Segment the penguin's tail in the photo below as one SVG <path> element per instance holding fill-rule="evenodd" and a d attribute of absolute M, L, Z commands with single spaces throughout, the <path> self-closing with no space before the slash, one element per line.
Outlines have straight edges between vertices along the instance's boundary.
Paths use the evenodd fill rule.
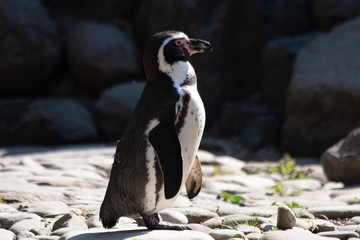
<path fill-rule="evenodd" d="M 108 194 L 106 194 L 106 195 L 100 209 L 100 220 L 105 228 L 111 228 L 116 224 L 119 217 L 117 211 L 117 206 L 114 206 L 113 202 L 112 200 L 108 198 Z"/>

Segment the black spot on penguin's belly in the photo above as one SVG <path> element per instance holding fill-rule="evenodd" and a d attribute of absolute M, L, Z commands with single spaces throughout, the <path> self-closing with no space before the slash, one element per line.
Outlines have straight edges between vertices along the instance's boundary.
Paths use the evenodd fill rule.
<path fill-rule="evenodd" d="M 182 98 L 182 107 L 179 114 L 177 123 L 176 124 L 176 128 L 179 133 L 184 126 L 185 122 L 185 120 L 188 110 L 188 107 L 190 99 L 190 94 L 186 92 L 185 91 L 185 95 Z"/>

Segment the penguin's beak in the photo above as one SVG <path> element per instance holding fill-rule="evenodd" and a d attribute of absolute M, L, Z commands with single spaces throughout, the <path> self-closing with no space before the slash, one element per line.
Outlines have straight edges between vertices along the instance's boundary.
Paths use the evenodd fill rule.
<path fill-rule="evenodd" d="M 190 39 L 187 41 L 187 45 L 189 50 L 190 55 L 197 53 L 208 52 L 213 50 L 211 44 L 208 42 L 203 40 L 197 39 Z"/>

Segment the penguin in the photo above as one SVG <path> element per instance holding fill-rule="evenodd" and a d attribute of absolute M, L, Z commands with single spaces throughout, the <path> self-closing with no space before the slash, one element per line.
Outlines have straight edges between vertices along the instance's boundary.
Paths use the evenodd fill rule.
<path fill-rule="evenodd" d="M 189 61 L 192 54 L 212 51 L 212 47 L 209 42 L 198 39 L 190 39 L 184 32 L 170 31 L 164 31 L 154 35 L 146 45 L 143 55 L 143 64 L 147 82 L 135 109 L 127 124 L 117 145 L 108 185 L 100 210 L 100 219 L 105 228 L 112 228 L 121 216 L 135 217 L 141 214 L 147 229 L 162 229 L 185 230 L 189 228 L 184 225 L 170 223 L 161 219 L 158 212 L 170 206 L 179 195 L 185 184 L 188 197 L 192 199 L 200 192 L 202 179 L 200 162 L 197 155 L 205 124 L 205 109 L 201 98 L 197 90 L 197 79 L 194 69 Z"/>

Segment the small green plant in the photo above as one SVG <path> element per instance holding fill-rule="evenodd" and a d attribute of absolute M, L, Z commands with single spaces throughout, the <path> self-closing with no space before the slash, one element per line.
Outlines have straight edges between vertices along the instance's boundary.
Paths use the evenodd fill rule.
<path fill-rule="evenodd" d="M 272 227 L 272 231 L 277 231 L 279 229 L 277 227 L 273 226 Z"/>
<path fill-rule="evenodd" d="M 232 237 L 234 238 L 238 238 L 239 237 L 243 239 L 242 235 L 240 234 L 236 234 Z"/>
<path fill-rule="evenodd" d="M 231 226 L 224 224 L 220 224 L 220 226 L 226 228 L 234 230 L 236 230 L 238 225 L 239 225 L 239 223 L 235 221 L 233 221 L 232 223 L 231 221 Z"/>
<path fill-rule="evenodd" d="M 285 193 L 285 189 L 284 189 L 282 184 L 280 184 L 282 183 L 278 181 L 277 180 L 276 185 L 272 186 L 269 187 L 270 190 L 275 191 L 275 192 L 281 194 L 279 195 L 284 195 Z"/>
<path fill-rule="evenodd" d="M 47 227 L 51 224 L 51 221 L 47 219 L 41 219 L 41 222 L 45 223 L 44 224 L 45 229 Z"/>
<path fill-rule="evenodd" d="M 247 225 L 256 227 L 259 223 L 258 221 L 258 217 L 256 215 L 255 218 L 253 220 L 249 221 Z"/>
<path fill-rule="evenodd" d="M 221 195 L 225 201 L 229 201 L 235 204 L 237 204 L 241 202 L 241 201 L 245 199 L 242 196 L 238 195 L 233 195 L 227 192 L 222 192 Z"/>
<path fill-rule="evenodd" d="M 215 165 L 214 174 L 216 176 L 220 176 L 221 174 L 221 165 L 217 165 L 216 167 Z"/>
<path fill-rule="evenodd" d="M 354 201 L 357 203 L 360 203 L 360 198 L 356 197 L 354 197 Z"/>
<path fill-rule="evenodd" d="M 293 209 L 294 208 L 304 208 L 304 206 L 303 205 L 299 205 L 299 204 L 293 201 L 291 204 L 286 204 L 289 208 Z"/>
<path fill-rule="evenodd" d="M 302 179 L 306 178 L 309 172 L 303 171 L 296 171 L 295 167 L 296 165 L 296 160 L 286 153 L 283 158 L 279 161 L 278 162 L 276 166 L 267 166 L 267 171 L 271 173 L 278 173 L 283 176 L 287 177 L 286 180 Z"/>

